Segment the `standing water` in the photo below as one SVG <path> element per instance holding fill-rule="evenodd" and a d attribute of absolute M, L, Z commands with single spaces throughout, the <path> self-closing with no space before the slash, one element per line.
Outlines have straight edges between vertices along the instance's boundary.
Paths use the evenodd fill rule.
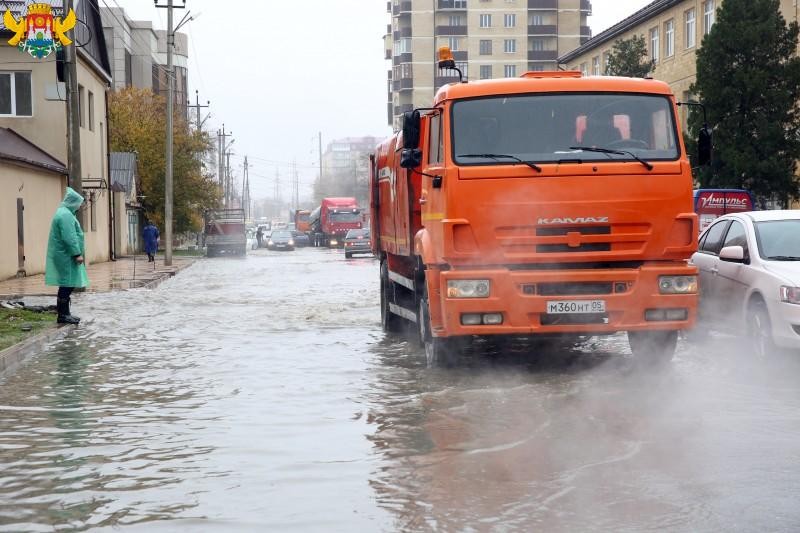
<path fill-rule="evenodd" d="M 245 259 L 203 260 L 157 289 L 83 295 L 74 308 L 85 320 L 79 329 L 0 383 L 0 532 L 102 529 L 236 531 L 490 531 L 797 530 L 800 526 L 800 409 L 799 362 L 792 356 L 762 363 L 736 351 L 737 339 L 715 336 L 702 346 L 682 345 L 671 370 L 646 374 L 631 365 L 623 335 L 567 347 L 544 347 L 523 342 L 479 346 L 458 369 L 430 369 L 414 342 L 385 337 L 379 326 L 377 263 L 369 258 L 346 261 L 340 252 L 306 249 L 288 253 L 255 252 Z"/>

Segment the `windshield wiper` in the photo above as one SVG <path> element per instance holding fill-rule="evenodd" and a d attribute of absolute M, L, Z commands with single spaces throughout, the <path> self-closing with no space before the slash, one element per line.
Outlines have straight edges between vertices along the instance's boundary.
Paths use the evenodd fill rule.
<path fill-rule="evenodd" d="M 637 156 L 632 152 L 624 150 L 620 150 L 597 147 L 569 146 L 569 148 L 573 150 L 578 150 L 590 152 L 594 152 L 607 154 L 624 155 L 628 155 L 645 166 L 648 170 L 654 169 L 653 165 Z"/>
<path fill-rule="evenodd" d="M 484 154 L 460 154 L 455 157 L 458 158 L 485 158 L 492 159 L 498 161 L 503 158 L 511 159 L 528 166 L 536 171 L 541 173 L 542 171 L 541 167 L 532 162 L 524 160 L 516 156 L 507 154 L 502 154 L 486 153 Z"/>
<path fill-rule="evenodd" d="M 788 256 L 778 255 L 776 256 L 770 256 L 766 257 L 767 260 L 788 261 L 800 261 L 800 257 L 796 256 Z"/>

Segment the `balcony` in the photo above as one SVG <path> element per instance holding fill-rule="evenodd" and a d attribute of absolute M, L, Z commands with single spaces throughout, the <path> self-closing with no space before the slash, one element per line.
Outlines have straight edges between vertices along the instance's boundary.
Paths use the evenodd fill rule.
<path fill-rule="evenodd" d="M 528 0 L 528 8 L 531 9 L 554 9 L 554 10 L 558 8 L 558 0 Z"/>
<path fill-rule="evenodd" d="M 437 10 L 442 10 L 467 11 L 466 1 L 462 0 L 438 0 Z"/>
<path fill-rule="evenodd" d="M 453 56 L 453 59 L 457 62 L 464 62 L 468 60 L 468 52 L 466 51 L 454 51 L 452 52 Z"/>
<path fill-rule="evenodd" d="M 414 88 L 413 78 L 401 78 L 403 79 L 396 80 L 392 82 L 392 87 L 393 91 L 399 91 L 410 90 Z"/>
<path fill-rule="evenodd" d="M 466 36 L 468 32 L 467 26 L 435 26 L 435 35 L 442 36 Z"/>
<path fill-rule="evenodd" d="M 395 16 L 406 14 L 410 14 L 412 10 L 412 1 L 396 1 L 393 5 L 392 11 L 392 15 Z"/>
<path fill-rule="evenodd" d="M 435 87 L 438 88 L 450 83 L 459 83 L 460 80 L 457 74 L 453 76 L 437 76 L 435 79 Z"/>
<path fill-rule="evenodd" d="M 385 52 L 385 59 L 388 60 L 392 59 L 392 50 L 390 49 L 386 49 Z"/>
<path fill-rule="evenodd" d="M 556 25 L 528 25 L 528 36 L 557 36 L 558 34 Z"/>
<path fill-rule="evenodd" d="M 581 0 L 580 5 L 580 9 L 583 13 L 587 15 L 591 15 L 592 11 L 592 6 L 590 0 Z"/>
<path fill-rule="evenodd" d="M 392 3 L 391 1 L 387 1 L 387 13 L 392 13 Z"/>
<path fill-rule="evenodd" d="M 580 26 L 580 33 L 581 37 L 584 37 L 591 38 L 591 28 L 588 26 Z"/>
<path fill-rule="evenodd" d="M 393 57 L 393 65 L 397 65 L 403 63 L 411 63 L 413 59 L 413 53 L 401 53 Z"/>
<path fill-rule="evenodd" d="M 530 50 L 532 51 L 528 51 L 528 61 L 555 61 L 557 58 L 558 52 L 554 50 L 546 50 L 534 51 Z"/>
<path fill-rule="evenodd" d="M 398 106 L 394 106 L 394 114 L 397 115 L 401 115 L 401 114 L 409 111 L 413 111 L 414 108 L 413 104 L 403 104 Z"/>
<path fill-rule="evenodd" d="M 412 28 L 409 26 L 403 27 L 398 29 L 398 30 L 393 32 L 393 39 L 396 40 L 403 38 L 410 38 L 412 35 Z"/>

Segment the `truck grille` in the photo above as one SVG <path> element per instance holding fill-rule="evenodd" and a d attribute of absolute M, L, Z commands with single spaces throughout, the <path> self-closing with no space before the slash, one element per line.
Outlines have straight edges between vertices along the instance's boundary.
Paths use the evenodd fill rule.
<path fill-rule="evenodd" d="M 603 242 L 601 243 L 583 243 L 578 246 L 571 246 L 565 243 L 553 244 L 536 244 L 536 253 L 562 253 L 585 252 L 604 252 L 612 250 L 610 242 Z M 582 235 L 607 235 L 611 234 L 611 226 L 591 226 L 589 227 L 541 227 L 536 229 L 536 237 L 543 237 L 566 236 L 570 233 L 578 233 Z"/>
<path fill-rule="evenodd" d="M 610 282 L 575 282 L 573 283 L 538 283 L 535 290 L 538 295 L 545 296 L 562 296 L 585 295 L 605 295 L 612 294 L 614 285 Z"/>

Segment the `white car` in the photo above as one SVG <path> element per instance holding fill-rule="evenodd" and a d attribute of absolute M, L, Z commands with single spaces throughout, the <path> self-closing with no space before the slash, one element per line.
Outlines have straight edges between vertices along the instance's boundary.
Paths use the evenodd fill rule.
<path fill-rule="evenodd" d="M 746 333 L 751 340 L 754 352 L 762 357 L 774 352 L 777 347 L 800 349 L 800 211 L 786 210 L 748 212 L 725 215 L 719 218 L 700 235 L 698 250 L 691 260 L 699 269 L 700 298 L 698 327 Z"/>

